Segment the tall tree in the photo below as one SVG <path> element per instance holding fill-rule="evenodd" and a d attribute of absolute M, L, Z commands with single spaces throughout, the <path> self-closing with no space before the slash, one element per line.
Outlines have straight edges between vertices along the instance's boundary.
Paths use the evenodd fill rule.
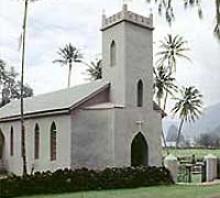
<path fill-rule="evenodd" d="M 172 34 L 169 34 L 163 38 L 165 39 L 160 41 L 159 51 L 156 54 L 159 58 L 156 63 L 157 64 L 160 66 L 161 65 L 165 65 L 171 69 L 171 71 L 177 72 L 176 71 L 177 59 L 182 58 L 189 60 L 191 59 L 187 56 L 184 54 L 190 49 L 186 46 L 187 42 L 187 41 L 182 38 L 184 37 L 177 35 L 173 36 Z"/>
<path fill-rule="evenodd" d="M 22 57 L 21 74 L 21 96 L 20 100 L 21 102 L 20 106 L 21 114 L 21 140 L 22 150 L 23 168 L 23 174 L 24 176 L 27 175 L 27 161 L 26 156 L 25 139 L 25 135 L 24 118 L 24 109 L 23 94 L 24 76 L 24 72 L 25 58 L 26 36 L 26 31 L 28 6 L 29 0 L 25 0 L 24 11 L 23 25 L 22 40 Z"/>
<path fill-rule="evenodd" d="M 17 81 L 18 74 L 15 70 L 14 67 L 10 67 L 9 70 L 7 69 L 8 65 L 1 59 L 0 60 L 0 89 L 1 97 L 0 108 L 11 101 L 11 99 L 20 99 L 21 97 L 21 83 L 18 79 Z M 23 88 L 24 90 L 24 98 L 27 97 L 33 96 L 33 90 L 30 86 L 26 84 Z"/>
<path fill-rule="evenodd" d="M 172 75 L 172 72 L 167 68 L 162 65 L 162 66 L 153 69 L 154 77 L 154 82 L 153 86 L 154 94 L 158 101 L 159 106 L 162 108 L 162 100 L 164 100 L 163 103 L 163 108 L 164 112 L 166 110 L 166 106 L 167 98 L 166 94 L 170 94 L 172 97 L 176 91 L 177 92 L 178 87 L 177 86 L 175 83 L 175 79 L 176 80 Z"/>
<path fill-rule="evenodd" d="M 179 2 L 179 0 L 146 0 L 147 3 L 154 1 L 158 6 L 158 11 L 159 15 L 164 16 L 167 22 L 171 25 L 172 25 L 172 23 L 175 18 L 175 14 L 174 4 Z M 198 14 L 199 18 L 203 19 L 203 14 L 202 5 L 201 7 L 202 0 L 182 0 L 183 5 L 184 3 L 184 8 L 186 9 L 189 7 L 196 7 L 197 9 Z M 214 30 L 214 34 L 218 37 L 216 38 L 220 39 L 220 0 L 215 0 L 215 5 L 216 14 L 215 12 L 216 22 L 215 27 L 213 28 Z M 209 3 L 212 3 L 214 1 L 209 1 Z"/>
<path fill-rule="evenodd" d="M 62 65 L 68 65 L 69 69 L 68 74 L 68 88 L 69 88 L 71 84 L 71 80 L 72 66 L 73 62 L 76 63 L 81 63 L 83 58 L 83 56 L 77 48 L 75 47 L 70 43 L 69 44 L 65 44 L 67 45 L 63 48 L 60 48 L 58 52 L 57 53 L 59 57 L 59 59 L 54 60 L 53 63 L 60 63 Z"/>
<path fill-rule="evenodd" d="M 173 107 L 172 112 L 176 115 L 178 115 L 178 117 L 180 120 L 176 141 L 176 148 L 178 148 L 178 146 L 179 140 L 184 123 L 185 122 L 195 122 L 197 118 L 198 119 L 201 114 L 202 110 L 202 96 L 197 88 L 190 86 L 191 87 L 183 88 L 180 91 L 180 97 L 173 98 L 177 101 L 176 102 L 174 108 Z"/>
<path fill-rule="evenodd" d="M 214 28 L 214 32 L 218 39 L 220 40 L 220 0 L 216 0 L 215 2 L 216 4 L 216 24 Z"/>
<path fill-rule="evenodd" d="M 24 93 L 24 73 L 25 59 L 26 41 L 26 32 L 28 13 L 28 8 L 29 2 L 33 2 L 38 0 L 24 0 L 24 11 L 23 20 L 22 37 L 22 55 L 21 72 L 21 95 L 20 99 L 21 103 L 20 102 L 21 118 L 21 132 L 22 136 L 21 140 L 22 150 L 23 170 L 23 174 L 24 176 L 27 175 L 26 153 L 25 144 L 25 135 L 24 118 L 24 103 L 23 99 Z"/>
<path fill-rule="evenodd" d="M 178 87 L 175 84 L 175 78 L 173 77 L 173 73 L 177 71 L 176 70 L 177 60 L 180 58 L 184 58 L 188 60 L 190 59 L 184 54 L 184 53 L 190 49 L 185 46 L 187 42 L 181 36 L 177 35 L 173 36 L 169 34 L 164 38 L 165 39 L 160 41 L 159 52 L 157 52 L 158 59 L 156 62 L 156 69 L 154 69 L 154 90 L 155 96 L 158 100 L 158 103 L 161 108 L 165 111 L 166 111 L 166 106 L 167 100 L 169 95 L 173 96 L 174 92 L 177 92 Z M 162 135 L 164 141 L 165 149 L 166 147 L 166 142 L 164 132 Z M 162 106 L 162 99 L 163 101 L 163 109 Z"/>
<path fill-rule="evenodd" d="M 3 81 L 5 77 L 5 68 L 6 64 L 1 58 L 0 60 L 0 88 L 2 85 Z"/>
<path fill-rule="evenodd" d="M 95 61 L 91 61 L 90 64 L 85 63 L 86 66 L 87 64 L 87 69 L 86 71 L 88 75 L 91 80 L 97 80 L 102 78 L 102 59 L 96 59 Z"/>
<path fill-rule="evenodd" d="M 167 94 L 169 94 L 173 96 L 174 92 L 177 92 L 177 88 L 178 88 L 175 83 L 175 79 L 172 75 L 171 71 L 167 68 L 162 66 L 156 68 L 155 67 L 153 71 L 154 75 L 154 81 L 153 86 L 154 94 L 158 102 L 158 104 L 162 109 L 162 101 L 164 98 L 163 105 L 163 109 L 165 113 L 167 98 Z M 165 136 L 165 134 L 162 130 L 162 137 L 164 144 L 164 146 L 168 154 L 167 148 Z"/>

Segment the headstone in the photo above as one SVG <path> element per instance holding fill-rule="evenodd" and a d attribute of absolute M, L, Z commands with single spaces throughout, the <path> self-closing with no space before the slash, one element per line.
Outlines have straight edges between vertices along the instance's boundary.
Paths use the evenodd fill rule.
<path fill-rule="evenodd" d="M 169 155 L 165 157 L 164 162 L 164 164 L 165 168 L 169 170 L 173 180 L 176 184 L 177 180 L 178 168 L 178 161 L 176 157 L 171 154 L 169 154 Z"/>
<path fill-rule="evenodd" d="M 211 154 L 207 154 L 209 155 L 205 156 L 205 159 L 204 157 L 206 164 L 206 181 L 210 182 L 214 180 L 215 179 L 217 179 L 217 157 Z"/>

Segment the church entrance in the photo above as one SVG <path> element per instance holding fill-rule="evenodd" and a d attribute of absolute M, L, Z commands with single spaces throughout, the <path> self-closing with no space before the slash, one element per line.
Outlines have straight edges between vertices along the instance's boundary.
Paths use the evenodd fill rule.
<path fill-rule="evenodd" d="M 3 152 L 5 140 L 4 142 L 4 136 L 0 128 L 0 161 L 3 157 Z"/>
<path fill-rule="evenodd" d="M 147 143 L 145 139 L 145 138 L 141 132 L 139 132 L 134 138 L 131 145 L 131 166 L 148 166 L 148 148 Z"/>

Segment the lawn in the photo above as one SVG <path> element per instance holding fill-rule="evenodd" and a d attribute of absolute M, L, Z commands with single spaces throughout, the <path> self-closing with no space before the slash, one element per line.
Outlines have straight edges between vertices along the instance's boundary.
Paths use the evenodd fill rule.
<path fill-rule="evenodd" d="M 220 185 L 210 186 L 183 186 L 177 185 L 179 186 L 168 186 L 152 187 L 133 189 L 117 190 L 97 191 L 89 192 L 71 193 L 55 195 L 43 195 L 27 197 L 19 197 L 22 198 L 220 198 Z"/>
<path fill-rule="evenodd" d="M 194 154 L 196 158 L 202 158 L 208 154 L 212 154 L 218 157 L 219 159 L 220 157 L 220 149 L 179 149 L 177 150 L 173 149 L 169 149 L 169 152 L 175 155 L 175 156 L 182 157 L 190 157 Z M 163 155 L 165 155 L 165 150 L 163 150 Z"/>

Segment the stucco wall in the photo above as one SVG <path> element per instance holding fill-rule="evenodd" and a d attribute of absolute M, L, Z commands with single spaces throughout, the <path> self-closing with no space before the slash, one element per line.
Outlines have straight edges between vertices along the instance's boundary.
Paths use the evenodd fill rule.
<path fill-rule="evenodd" d="M 114 114 L 115 129 L 114 140 L 115 149 L 114 154 L 114 162 L 116 166 L 131 166 L 131 145 L 134 138 L 140 131 L 143 134 L 146 140 L 148 147 L 148 165 L 153 166 L 161 166 L 162 157 L 161 136 L 161 123 L 159 115 L 155 112 L 149 109 L 129 108 L 131 109 L 115 109 Z M 137 122 L 138 121 L 144 122 L 141 127 Z"/>
<path fill-rule="evenodd" d="M 76 112 L 72 113 L 72 134 L 71 138 L 72 142 L 71 155 L 71 168 L 83 167 L 99 169 L 100 168 L 120 166 L 131 166 L 131 144 L 136 135 L 140 132 L 144 135 L 148 146 L 148 165 L 153 166 L 161 166 L 162 159 L 161 134 L 161 120 L 160 115 L 154 111 L 150 108 L 123 108 L 101 109 L 79 110 Z M 143 122 L 141 129 L 137 122 L 138 120 Z"/>
<path fill-rule="evenodd" d="M 152 31 L 146 28 L 140 27 L 131 23 L 125 23 L 125 34 L 124 36 L 126 41 L 125 44 L 125 70 L 126 92 L 126 106 L 130 106 L 132 107 L 136 106 L 137 102 L 137 85 L 139 80 L 142 80 L 143 84 L 143 107 L 152 106 L 153 91 L 152 86 L 153 88 L 153 46 L 152 48 L 153 42 L 153 36 Z"/>
<path fill-rule="evenodd" d="M 53 116 L 40 118 L 30 119 L 25 120 L 26 138 L 26 146 L 27 164 L 28 172 L 30 172 L 34 165 L 34 171 L 52 170 L 52 171 L 59 168 L 70 167 L 70 116 L 66 115 L 61 115 L 59 116 Z M 16 174 L 21 174 L 22 172 L 21 144 L 21 138 L 20 121 L 10 122 L 0 123 L 0 127 L 3 133 L 5 138 L 4 159 L 6 166 L 7 170 Z M 56 123 L 57 131 L 57 159 L 54 161 L 50 161 L 50 128 L 53 121 Z M 34 157 L 34 128 L 36 123 L 38 123 L 40 130 L 40 144 L 39 159 L 35 160 Z M 14 155 L 10 157 L 10 131 L 12 125 L 14 129 Z"/>
<path fill-rule="evenodd" d="M 71 149 L 71 167 L 73 168 L 82 167 L 95 168 L 95 169 L 99 168 L 103 168 L 107 166 L 112 166 L 112 140 L 111 142 L 112 136 L 112 110 L 85 110 L 81 109 L 81 110 L 76 111 L 71 115 L 72 121 L 71 142 L 72 140 Z"/>
<path fill-rule="evenodd" d="M 125 61 L 125 36 L 124 38 L 125 30 L 125 25 L 124 23 L 120 23 L 102 32 L 102 45 L 103 67 L 103 79 L 108 80 L 111 82 L 111 87 L 110 100 L 115 103 L 118 104 L 125 104 L 125 67 L 124 69 Z M 112 66 L 111 67 L 110 58 L 110 48 L 112 41 L 114 41 L 116 46 L 116 64 Z"/>
<path fill-rule="evenodd" d="M 111 81 L 111 89 L 110 98 L 113 103 L 132 107 L 136 106 L 137 102 L 137 84 L 139 80 L 143 80 L 144 90 L 144 106 L 148 106 L 152 101 L 153 95 L 152 89 L 153 79 L 153 37 L 152 30 L 148 28 L 139 26 L 129 22 L 123 21 L 103 31 L 102 36 L 103 64 L 103 78 Z M 110 47 L 113 40 L 116 45 L 116 64 L 112 66 L 110 63 Z"/>

